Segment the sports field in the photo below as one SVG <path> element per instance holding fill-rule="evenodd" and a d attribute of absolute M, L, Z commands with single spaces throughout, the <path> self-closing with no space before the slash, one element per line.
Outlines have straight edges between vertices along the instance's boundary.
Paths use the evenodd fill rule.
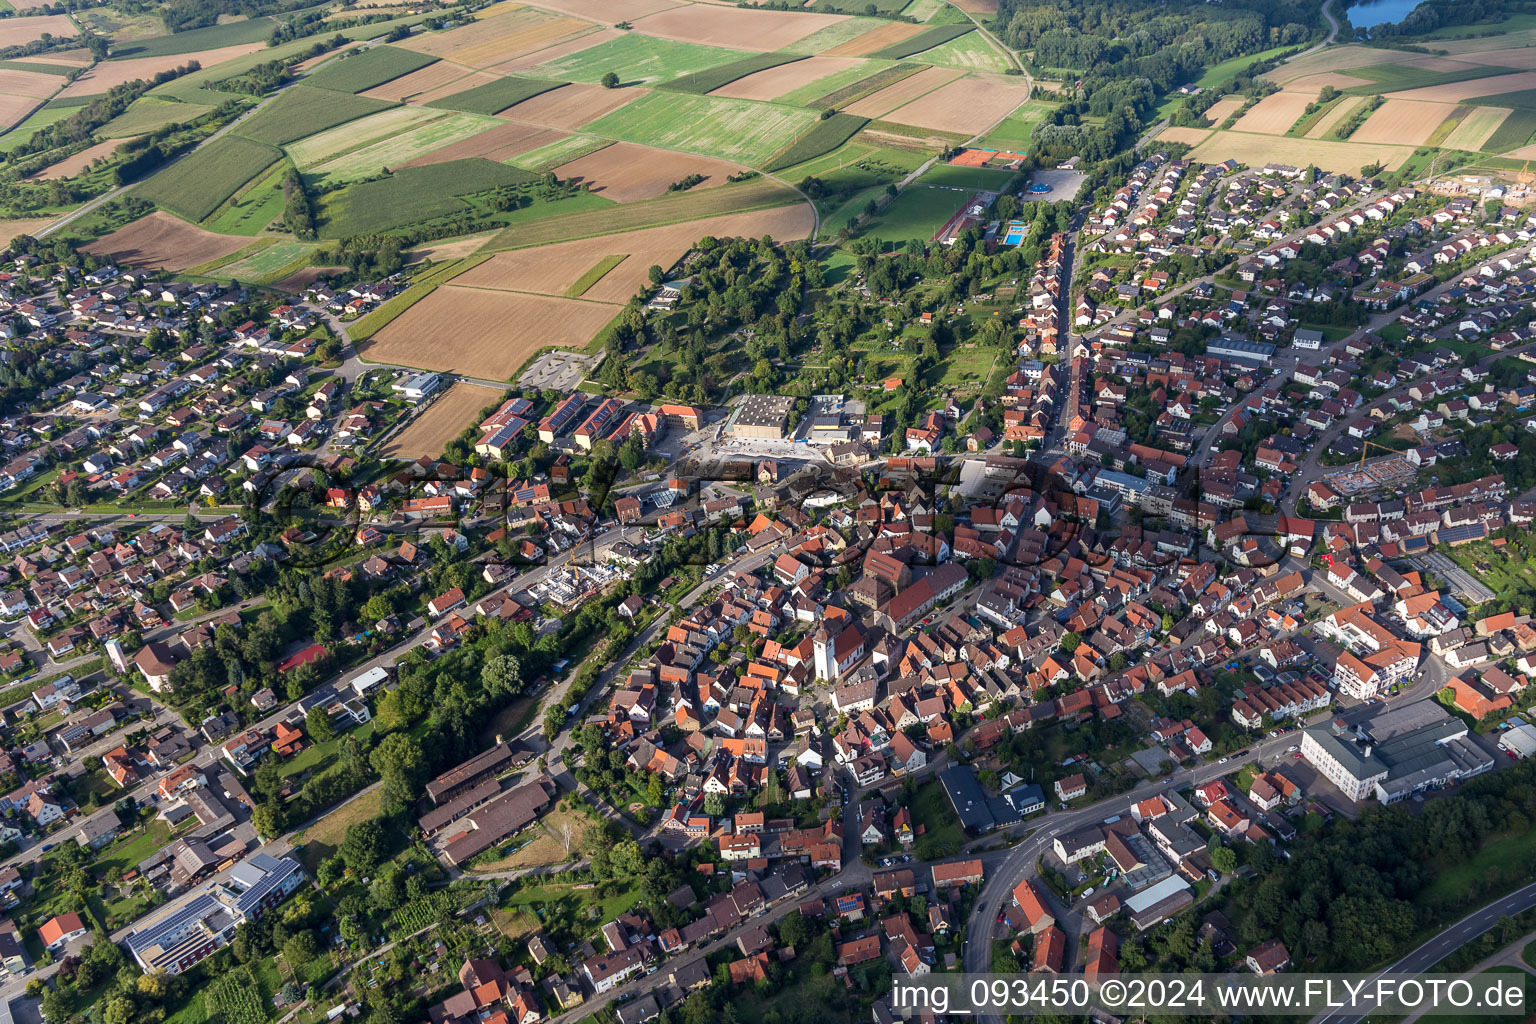
<path fill-rule="evenodd" d="M 182 270 L 231 254 L 250 244 L 250 239 L 213 234 L 161 211 L 155 211 L 85 246 L 87 251 L 125 265 Z"/>
<path fill-rule="evenodd" d="M 818 118 L 812 111 L 778 105 L 657 91 L 586 126 L 592 133 L 622 140 L 715 156 L 758 166 L 812 126 Z"/>
<path fill-rule="evenodd" d="M 455 438 L 465 429 L 474 425 L 482 408 L 497 401 L 502 393 L 486 386 L 458 380 L 438 397 L 407 426 L 389 439 L 380 450 L 385 458 L 414 459 L 424 456 L 436 458 L 441 456 L 447 443 Z"/>
<path fill-rule="evenodd" d="M 926 242 L 956 214 L 970 195 L 966 191 L 913 184 L 905 190 L 886 209 L 864 228 L 863 235 L 889 242 L 904 242 L 915 238 Z"/>
<path fill-rule="evenodd" d="M 747 50 L 702 46 L 630 33 L 537 65 L 529 71 L 533 77 L 595 84 L 610 72 L 617 74 L 624 85 L 663 82 L 747 57 Z"/>

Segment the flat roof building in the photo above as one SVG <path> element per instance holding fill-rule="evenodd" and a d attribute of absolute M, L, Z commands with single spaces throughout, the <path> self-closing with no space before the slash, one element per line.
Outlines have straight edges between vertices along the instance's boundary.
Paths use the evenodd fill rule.
<path fill-rule="evenodd" d="M 749 395 L 737 405 L 728 422 L 727 431 L 734 437 L 781 439 L 785 437 L 796 402 L 794 397 L 771 395 Z"/>
<path fill-rule="evenodd" d="M 1362 718 L 1352 725 L 1341 719 L 1303 731 L 1301 754 L 1348 798 L 1358 801 L 1374 796 L 1385 805 L 1493 768 L 1493 758 L 1469 738 L 1466 725 L 1432 701 L 1422 701 Z"/>

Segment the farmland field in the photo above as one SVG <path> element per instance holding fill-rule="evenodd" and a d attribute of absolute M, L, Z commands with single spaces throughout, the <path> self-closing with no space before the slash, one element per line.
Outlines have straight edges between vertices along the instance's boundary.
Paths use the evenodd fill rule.
<path fill-rule="evenodd" d="M 395 106 L 333 128 L 310 135 L 299 141 L 288 144 L 285 149 L 298 167 L 306 169 L 359 148 L 403 134 L 443 116 L 442 112 L 418 107 Z"/>
<path fill-rule="evenodd" d="M 669 185 L 695 173 L 705 175 L 705 180 L 692 189 L 706 189 L 724 184 L 728 176 L 743 170 L 740 165 L 679 153 L 619 142 L 555 168 L 555 173 L 560 179 L 589 184 L 593 193 L 618 202 L 630 202 L 666 194 Z"/>
<path fill-rule="evenodd" d="M 276 278 L 283 276 L 283 272 L 296 263 L 307 258 L 316 248 L 313 244 L 296 241 L 279 241 L 279 242 L 236 262 L 227 264 L 219 269 L 218 276 L 246 282 L 267 283 Z"/>
<path fill-rule="evenodd" d="M 759 237 L 765 233 L 778 240 L 794 240 L 807 237 L 812 223 L 809 208 L 802 205 L 758 212 L 727 215 L 573 241 L 499 252 L 487 261 L 454 278 L 453 285 L 467 288 L 530 292 L 561 297 L 600 261 L 619 254 L 629 257 L 585 290 L 584 299 L 620 304 L 648 283 L 648 269 L 653 263 L 668 269 L 702 237 Z"/>
<path fill-rule="evenodd" d="M 321 205 L 321 233 L 323 237 L 341 237 L 387 231 L 409 224 L 449 215 L 464 209 L 464 204 L 455 197 L 531 180 L 528 172 L 478 157 L 398 170 L 386 178 L 354 185 L 325 196 Z"/>
<path fill-rule="evenodd" d="M 265 44 L 276 24 L 268 18 L 254 18 L 167 34 L 161 25 L 154 26 L 157 30 L 153 36 L 122 42 L 112 50 L 112 59 L 197 55 L 205 67 L 211 67 L 216 61 L 203 60 L 201 54 L 241 45 Z"/>
<path fill-rule="evenodd" d="M 868 123 L 868 119 L 845 113 L 839 113 L 816 121 L 812 128 L 774 156 L 765 166 L 766 170 L 773 172 L 810 160 L 839 148 Z"/>
<path fill-rule="evenodd" d="M 458 64 L 481 68 L 488 68 L 535 51 L 574 34 L 592 28 L 588 22 L 525 7 L 443 32 L 413 38 L 402 43 L 408 49 L 450 59 Z"/>
<path fill-rule="evenodd" d="M 787 206 L 800 211 L 805 223 L 802 233 L 809 231 L 812 211 L 798 193 L 770 179 L 760 178 L 697 192 L 671 193 L 654 199 L 625 204 L 612 204 L 600 210 L 586 209 L 578 211 L 545 216 L 525 224 L 520 224 L 498 233 L 488 244 L 487 249 L 510 249 L 633 231 L 645 228 L 689 222 L 725 214 L 773 210 L 775 217 L 784 215 L 774 208 Z M 605 248 L 604 253 L 615 252 L 619 247 Z"/>
<path fill-rule="evenodd" d="M 320 176 L 325 184 L 341 181 L 354 181 L 376 174 L 381 169 L 406 165 L 440 148 L 458 143 L 504 123 L 492 118 L 479 115 L 453 113 L 337 157 L 311 168 L 312 173 Z"/>
<path fill-rule="evenodd" d="M 1002 76 L 976 76 L 962 79 L 945 85 L 885 114 L 884 119 L 918 127 L 969 134 L 983 131 L 1000 122 L 1012 111 L 1028 99 L 1030 86 L 1020 79 Z"/>
<path fill-rule="evenodd" d="M 981 145 L 986 148 L 1011 150 L 1015 152 L 1027 153 L 1032 144 L 1031 135 L 1033 128 L 1055 108 L 1055 104 L 1032 100 L 1017 108 L 982 140 Z"/>
<path fill-rule="evenodd" d="M 960 78 L 964 73 L 956 69 L 930 67 L 888 86 L 845 107 L 847 113 L 867 117 L 880 117 L 899 107 Z"/>
<path fill-rule="evenodd" d="M 563 83 L 548 81 L 507 77 L 429 101 L 426 105 L 487 115 L 493 115 L 542 93 L 560 87 Z"/>
<path fill-rule="evenodd" d="M 963 36 L 973 30 L 973 25 L 968 21 L 962 25 L 950 25 L 927 28 L 915 35 L 864 55 L 894 59 L 900 59 L 921 53 Z"/>
<path fill-rule="evenodd" d="M 467 288 L 450 284 L 441 286 L 393 320 L 360 347 L 363 359 L 411 366 L 426 370 L 459 372 L 487 379 L 507 379 L 544 345 L 582 348 L 621 311 L 618 305 L 514 292 Z"/>
<path fill-rule="evenodd" d="M 7 95 L 0 94 L 0 131 L 4 131 L 28 118 L 34 109 L 39 106 L 40 100 L 28 97 Z"/>
<path fill-rule="evenodd" d="M 1350 97 L 1346 96 L 1309 127 L 1304 136 L 1313 139 L 1322 139 L 1361 105 L 1367 101 L 1365 97 Z"/>
<path fill-rule="evenodd" d="M 1197 146 L 1211 136 L 1212 132 L 1208 129 L 1179 126 L 1171 126 L 1162 130 L 1157 136 L 1158 141 L 1186 144 L 1192 146 Z"/>
<path fill-rule="evenodd" d="M 359 93 L 419 70 L 435 62 L 438 58 L 391 46 L 384 45 L 370 48 L 360 53 L 326 64 L 306 77 L 305 84 L 313 88 L 320 88 L 347 93 Z"/>
<path fill-rule="evenodd" d="M 807 54 L 825 54 L 830 50 L 842 45 L 875 29 L 892 23 L 881 19 L 862 17 L 850 17 L 826 26 L 782 48 L 789 52 Z"/>
<path fill-rule="evenodd" d="M 1497 129 L 1484 143 L 1483 148 L 1490 152 L 1501 152 L 1526 145 L 1536 132 L 1536 109 L 1514 109 L 1502 122 Z"/>
<path fill-rule="evenodd" d="M 848 58 L 818 56 L 800 65 L 821 72 L 821 77 L 806 80 L 804 84 L 794 85 L 771 98 L 781 102 L 825 109 L 836 104 L 823 104 L 816 102 L 832 94 L 856 85 L 891 67 L 889 62 Z M 745 80 L 735 85 L 742 86 L 748 84 Z"/>
<path fill-rule="evenodd" d="M 155 211 L 85 246 L 88 251 L 126 265 L 156 267 L 172 270 L 181 270 L 231 254 L 250 244 L 249 238 L 218 235 L 187 223 L 167 213 Z"/>
<path fill-rule="evenodd" d="M 648 35 L 690 43 L 739 47 L 769 51 L 792 45 L 816 32 L 844 21 L 843 16 L 756 10 L 740 7 L 712 7 L 696 4 L 665 11 L 637 20 L 635 29 Z"/>
<path fill-rule="evenodd" d="M 62 36 L 68 37 L 78 35 L 79 30 L 66 14 L 57 14 L 8 19 L 5 23 L 5 42 L 7 46 L 19 46 L 38 41 L 43 35 Z"/>
<path fill-rule="evenodd" d="M 133 194 L 195 221 L 200 221 L 219 207 L 227 198 L 278 160 L 282 154 L 274 148 L 236 136 L 225 136 L 206 144 L 134 187 Z"/>
<path fill-rule="evenodd" d="M 1236 131 L 1283 135 L 1302 116 L 1307 105 L 1314 101 L 1315 96 L 1297 92 L 1283 91 L 1264 97 L 1235 122 L 1232 130 Z"/>
<path fill-rule="evenodd" d="M 373 98 L 396 102 L 417 99 L 424 93 L 432 92 L 460 81 L 474 73 L 471 69 L 446 61 L 438 61 L 418 70 L 393 79 L 383 84 L 364 91 L 363 95 Z"/>
<path fill-rule="evenodd" d="M 31 136 L 39 129 L 69 116 L 74 112 L 71 108 L 45 106 L 32 114 L 23 122 L 12 130 L 0 137 L 0 152 L 7 152 L 30 140 Z"/>
<path fill-rule="evenodd" d="M 1527 87 L 1523 85 L 1497 85 L 1499 79 L 1517 79 L 1525 76 L 1510 73 L 1508 69 L 1466 65 L 1459 70 L 1437 70 L 1394 63 L 1349 70 L 1350 75 L 1367 79 L 1372 84 L 1353 88 L 1358 93 L 1403 93 L 1402 98 L 1447 101 L 1506 89 Z"/>
<path fill-rule="evenodd" d="M 597 84 L 608 72 L 616 73 L 624 85 L 663 82 L 728 63 L 749 56 L 745 50 L 709 47 L 633 34 L 626 34 L 591 47 L 540 64 L 531 69 L 536 77 Z"/>
<path fill-rule="evenodd" d="M 817 122 L 817 115 L 811 111 L 747 101 L 657 92 L 587 125 L 589 131 L 623 140 L 707 154 L 758 166 Z"/>
<path fill-rule="evenodd" d="M 41 70 L 19 70 L 15 68 L 0 67 L 0 94 L 39 99 L 48 98 L 64 84 L 58 75 L 48 73 Z"/>
<path fill-rule="evenodd" d="M 478 384 L 458 380 L 431 403 L 427 408 L 402 430 L 390 438 L 379 451 L 384 458 L 413 459 L 423 456 L 440 457 L 447 443 L 456 437 L 466 428 L 475 425 L 480 410 L 500 397 L 500 391 Z"/>
<path fill-rule="evenodd" d="M 514 165 L 534 171 L 543 171 L 572 162 L 588 154 L 597 152 L 613 144 L 609 140 L 581 134 L 561 136 L 551 131 L 552 140 L 515 155 L 510 160 Z"/>
<path fill-rule="evenodd" d="M 285 91 L 273 102 L 236 126 L 238 134 L 248 139 L 280 146 L 391 107 L 391 103 L 366 97 L 297 85 Z"/>
<path fill-rule="evenodd" d="M 109 158 L 120 147 L 133 139 L 109 139 L 91 146 L 51 165 L 35 175 L 37 179 L 47 180 L 73 177 L 88 169 L 91 163 L 98 158 Z"/>
<path fill-rule="evenodd" d="M 194 59 L 202 63 L 205 68 L 265 49 L 261 43 L 251 43 L 198 53 L 118 59 L 97 63 L 63 91 L 63 96 L 82 96 L 103 93 L 116 86 L 138 79 L 147 79 L 160 72 L 182 66 Z"/>
<path fill-rule="evenodd" d="M 518 155 L 563 138 L 562 133 L 529 125 L 502 121 L 497 127 L 483 131 L 460 142 L 440 148 L 400 165 L 410 167 L 472 157 L 482 157 L 499 162 L 511 162 Z"/>
<path fill-rule="evenodd" d="M 921 26 L 897 22 L 884 22 L 846 41 L 821 51 L 823 56 L 866 56 L 876 51 L 902 43 L 926 30 Z"/>
<path fill-rule="evenodd" d="M 22 219 L 0 220 L 0 245 L 9 245 L 10 241 L 19 235 L 26 234 L 30 235 L 54 222 L 58 218 L 52 217 L 39 217 Z"/>
<path fill-rule="evenodd" d="M 762 53 L 750 55 L 732 62 L 702 71 L 683 76 L 665 84 L 665 88 L 697 95 L 701 95 L 722 89 L 739 80 L 772 69 L 806 60 L 805 56 L 785 53 Z"/>
<path fill-rule="evenodd" d="M 1455 109 L 1452 104 L 1396 99 L 1390 99 L 1377 110 L 1349 137 L 1355 143 L 1384 143 L 1416 145 L 1426 142 L 1435 130 Z"/>
<path fill-rule="evenodd" d="M 1412 147 L 1293 138 L 1229 131 L 1217 131 L 1188 155 L 1191 160 L 1214 163 L 1230 158 L 1251 166 L 1260 166 L 1272 162 L 1288 163 L 1294 166 L 1313 164 L 1327 171 L 1357 174 L 1362 166 L 1379 162 L 1388 170 L 1396 169 L 1412 152 Z"/>
<path fill-rule="evenodd" d="M 564 297 L 571 298 L 577 298 L 582 296 L 613 269 L 628 258 L 627 254 L 611 254 L 605 257 L 564 290 Z"/>
<path fill-rule="evenodd" d="M 979 33 L 973 32 L 962 36 L 933 48 L 913 55 L 914 59 L 929 63 L 981 71 L 1004 72 L 1011 66 L 1008 60 Z"/>
<path fill-rule="evenodd" d="M 831 76 L 851 76 L 848 81 L 855 81 L 867 73 L 864 67 L 865 62 L 856 58 L 807 57 L 798 59 L 792 63 L 785 63 L 744 76 L 714 89 L 710 94 L 724 97 L 767 101 L 776 99 L 793 90 L 809 90 L 812 97 L 824 93 L 828 87 L 821 84 Z"/>
<path fill-rule="evenodd" d="M 504 118 L 562 130 L 575 130 L 600 117 L 646 95 L 646 91 L 633 89 L 608 90 L 595 86 L 573 84 L 543 93 L 498 113 Z"/>
<path fill-rule="evenodd" d="M 280 186 L 289 164 L 283 160 L 257 182 L 234 196 L 205 222 L 204 226 L 220 234 L 255 236 L 282 212 L 286 200 Z"/>

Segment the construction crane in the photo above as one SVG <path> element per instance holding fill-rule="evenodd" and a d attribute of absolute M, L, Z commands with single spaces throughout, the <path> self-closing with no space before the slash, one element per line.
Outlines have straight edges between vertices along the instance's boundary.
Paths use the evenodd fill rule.
<path fill-rule="evenodd" d="M 1392 454 L 1401 454 L 1398 450 L 1375 442 L 1367 441 L 1362 441 L 1362 455 L 1357 470 L 1363 470 L 1368 454 L 1370 448 L 1376 448 Z"/>

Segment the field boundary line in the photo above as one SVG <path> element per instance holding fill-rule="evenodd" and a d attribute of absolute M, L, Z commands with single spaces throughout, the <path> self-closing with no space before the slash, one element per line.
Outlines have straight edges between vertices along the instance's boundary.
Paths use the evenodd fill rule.
<path fill-rule="evenodd" d="M 509 288 L 498 288 L 489 286 L 464 284 L 460 283 L 451 286 L 466 290 L 557 299 L 565 301 L 578 302 L 594 306 L 609 306 L 622 308 L 625 304 L 603 300 L 587 299 L 577 296 L 570 296 L 563 293 L 538 292 Z M 452 281 L 440 282 L 436 287 L 448 286 Z M 595 280 L 586 290 L 597 285 Z"/>

